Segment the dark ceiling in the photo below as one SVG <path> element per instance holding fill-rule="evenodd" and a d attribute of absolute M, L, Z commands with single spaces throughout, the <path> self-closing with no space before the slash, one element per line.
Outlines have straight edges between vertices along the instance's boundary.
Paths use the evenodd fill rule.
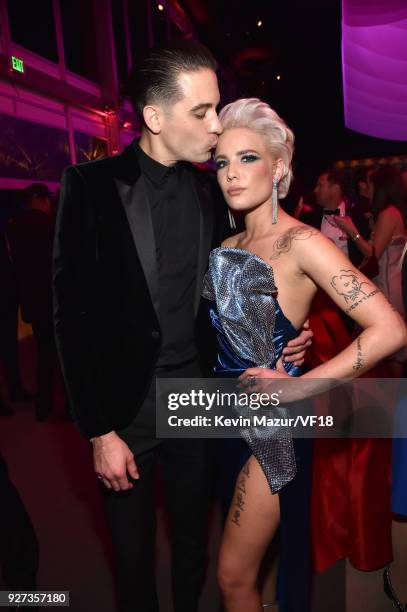
<path fill-rule="evenodd" d="M 266 0 L 179 0 L 193 24 L 198 36 L 215 54 L 219 60 L 232 67 L 238 78 L 240 96 L 257 96 L 267 101 L 287 122 L 293 129 L 296 135 L 297 165 L 316 172 L 320 167 L 329 165 L 334 160 L 397 154 L 405 152 L 406 145 L 399 142 L 391 142 L 359 135 L 344 127 L 343 116 L 341 50 L 341 0 L 288 0 L 284 1 Z"/>

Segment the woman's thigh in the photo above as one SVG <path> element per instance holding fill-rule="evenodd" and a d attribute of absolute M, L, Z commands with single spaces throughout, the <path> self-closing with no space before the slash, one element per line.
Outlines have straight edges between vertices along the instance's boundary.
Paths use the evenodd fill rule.
<path fill-rule="evenodd" d="M 242 469 L 238 477 L 232 502 L 226 522 L 221 547 L 219 560 L 221 573 L 233 574 L 237 573 L 241 577 L 256 577 L 263 558 L 279 524 L 280 515 L 279 506 L 279 498 L 277 494 L 272 494 L 264 473 L 254 456 L 252 455 Z"/>

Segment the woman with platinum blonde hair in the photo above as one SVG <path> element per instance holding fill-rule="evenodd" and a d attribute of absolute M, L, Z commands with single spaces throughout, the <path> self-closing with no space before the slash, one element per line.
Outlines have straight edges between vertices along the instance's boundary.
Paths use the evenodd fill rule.
<path fill-rule="evenodd" d="M 350 379 L 366 372 L 379 361 L 407 344 L 407 334 L 404 322 L 370 280 L 362 275 L 333 243 L 319 232 L 285 213 L 278 201 L 287 194 L 292 177 L 293 133 L 279 116 L 265 102 L 253 98 L 239 100 L 226 106 L 219 115 L 223 128 L 215 153 L 218 181 L 230 210 L 244 215 L 245 230 L 229 238 L 211 253 L 203 291 L 218 338 L 218 354 L 214 370 L 218 376 L 235 376 L 253 392 L 261 392 L 268 379 L 282 379 L 294 376 L 310 379 L 310 383 L 324 379 Z M 226 611 L 231 612 L 257 612 L 273 604 L 262 600 L 258 587 L 258 576 L 262 561 L 280 522 L 280 496 L 293 479 L 300 477 L 301 467 L 297 475 L 296 454 L 292 439 L 277 432 L 257 438 L 249 427 L 241 432 L 252 453 L 237 478 L 235 492 L 226 523 L 220 551 L 218 576 Z M 282 351 L 287 342 L 296 336 L 307 318 L 311 303 L 318 287 L 322 288 L 340 308 L 355 320 L 363 331 L 351 344 L 332 359 L 304 374 L 293 364 L 282 362 Z M 307 609 L 308 601 L 303 601 L 302 606 L 286 603 L 287 612 Z"/>

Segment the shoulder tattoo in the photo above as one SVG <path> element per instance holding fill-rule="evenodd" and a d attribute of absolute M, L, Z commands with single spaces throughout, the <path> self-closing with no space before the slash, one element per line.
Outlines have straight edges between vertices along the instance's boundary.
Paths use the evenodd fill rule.
<path fill-rule="evenodd" d="M 271 260 L 275 260 L 282 254 L 289 252 L 292 246 L 293 240 L 306 240 L 310 238 L 319 232 L 315 229 L 308 226 L 300 226 L 291 228 L 277 238 L 273 245 L 273 251 L 270 257 Z"/>

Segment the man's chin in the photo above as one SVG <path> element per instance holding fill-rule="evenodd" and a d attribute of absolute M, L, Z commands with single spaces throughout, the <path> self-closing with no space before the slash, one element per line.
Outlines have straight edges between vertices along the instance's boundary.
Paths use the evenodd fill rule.
<path fill-rule="evenodd" d="M 185 156 L 183 161 L 187 161 L 191 163 L 201 164 L 205 163 L 210 160 L 211 156 L 211 151 L 207 151 L 202 153 L 196 153 L 195 155 Z"/>
<path fill-rule="evenodd" d="M 212 150 L 208 150 L 210 151 L 206 151 L 201 154 L 201 158 L 199 161 L 202 163 L 204 163 L 210 160 L 211 158 Z"/>

